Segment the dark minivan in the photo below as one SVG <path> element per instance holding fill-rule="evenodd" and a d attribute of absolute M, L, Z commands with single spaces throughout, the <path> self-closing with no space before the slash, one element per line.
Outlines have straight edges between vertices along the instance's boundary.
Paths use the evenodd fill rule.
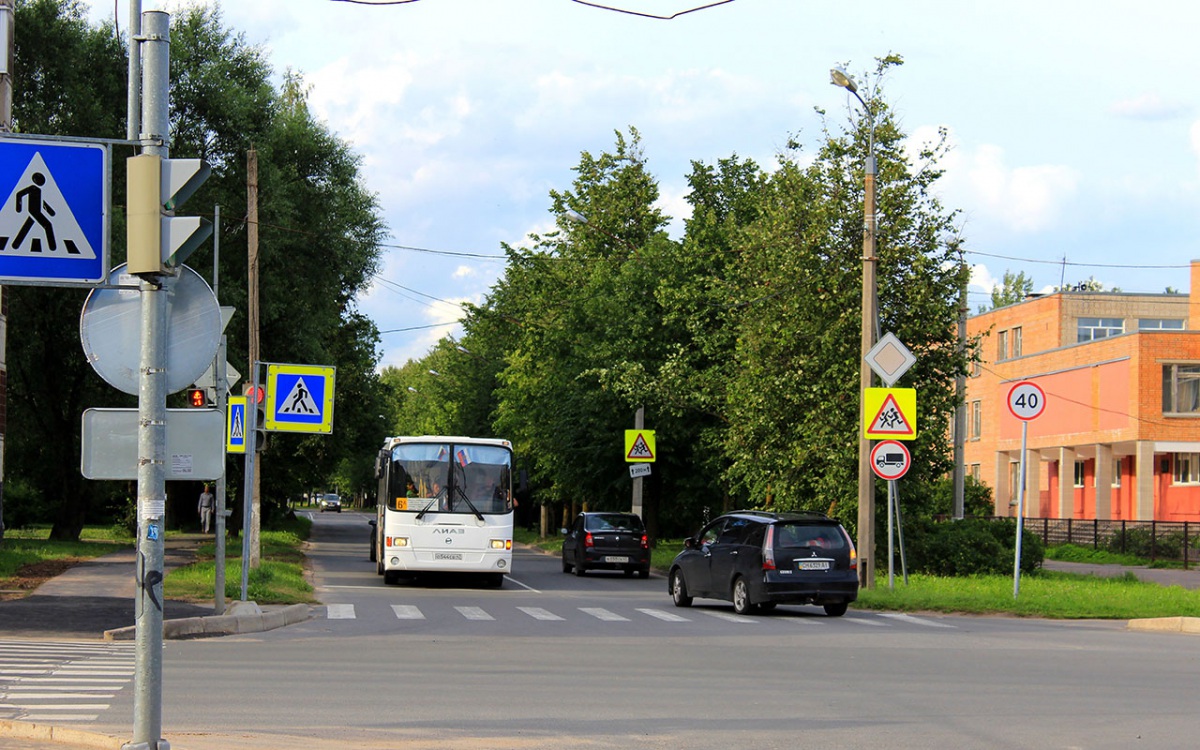
<path fill-rule="evenodd" d="M 579 514 L 570 528 L 562 530 L 565 534 L 562 547 L 562 569 L 564 573 L 573 571 L 579 576 L 592 569 L 619 570 L 630 576 L 636 571 L 641 578 L 648 578 L 650 569 L 650 552 L 647 535 L 641 517 L 632 513 L 608 512 L 585 512 Z"/>
<path fill-rule="evenodd" d="M 669 590 L 676 606 L 689 607 L 695 597 L 731 600 L 737 613 L 748 614 L 758 609 L 772 609 L 777 603 L 822 605 L 828 616 L 842 616 L 858 595 L 857 554 L 849 535 L 837 521 L 821 513 L 795 512 L 736 511 L 719 517 L 708 524 L 696 535 L 685 540 L 684 549 L 673 561 L 669 574 Z"/>

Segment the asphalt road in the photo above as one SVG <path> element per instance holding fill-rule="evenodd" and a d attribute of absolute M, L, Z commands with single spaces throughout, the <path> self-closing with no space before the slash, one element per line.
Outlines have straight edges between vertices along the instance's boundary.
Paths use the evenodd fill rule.
<path fill-rule="evenodd" d="M 893 615 L 853 610 L 843 618 L 828 618 L 816 607 L 780 607 L 768 615 L 738 618 L 727 603 L 699 601 L 690 609 L 673 608 L 661 576 L 644 580 L 597 572 L 582 578 L 561 574 L 558 558 L 530 552 L 516 557 L 513 578 L 500 591 L 468 581 L 443 579 L 386 587 L 366 556 L 366 516 L 348 513 L 317 515 L 310 558 L 322 605 L 309 622 L 259 634 L 198 641 L 168 641 L 164 647 L 163 731 L 175 750 L 377 748 L 690 748 L 1048 748 L 1186 747 L 1193 743 L 1200 642 L 1192 635 L 1128 632 L 1121 621 L 1065 622 L 1009 618 Z M 87 728 L 117 736 L 128 735 L 133 691 L 126 689 Z"/>

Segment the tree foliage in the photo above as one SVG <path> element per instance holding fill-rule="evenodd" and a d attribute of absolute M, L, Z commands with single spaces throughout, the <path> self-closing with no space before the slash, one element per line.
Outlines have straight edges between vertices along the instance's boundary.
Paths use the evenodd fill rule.
<path fill-rule="evenodd" d="M 991 290 L 990 307 L 986 305 L 980 305 L 978 312 L 982 313 L 994 309 L 1021 302 L 1033 291 L 1033 281 L 1022 271 L 1015 274 L 1006 269 L 1001 284 Z"/>

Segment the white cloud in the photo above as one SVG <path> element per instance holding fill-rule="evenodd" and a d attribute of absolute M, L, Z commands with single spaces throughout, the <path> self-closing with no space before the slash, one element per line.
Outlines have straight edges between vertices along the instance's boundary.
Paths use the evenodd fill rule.
<path fill-rule="evenodd" d="M 1163 120 L 1175 118 L 1185 113 L 1187 109 L 1182 103 L 1164 100 L 1158 93 L 1146 93 L 1135 97 L 1117 101 L 1110 105 L 1109 112 L 1119 117 L 1140 120 Z"/>
<path fill-rule="evenodd" d="M 478 269 L 474 267 L 466 265 L 460 265 L 455 269 L 451 275 L 452 278 L 457 279 L 463 279 L 477 276 L 479 273 Z"/>

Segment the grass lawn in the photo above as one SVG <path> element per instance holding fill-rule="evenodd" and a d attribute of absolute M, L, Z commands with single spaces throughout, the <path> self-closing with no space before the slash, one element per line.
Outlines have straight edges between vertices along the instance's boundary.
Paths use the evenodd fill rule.
<path fill-rule="evenodd" d="M 64 542 L 48 540 L 50 528 L 46 526 L 21 529 L 6 529 L 0 549 L 0 600 L 22 598 L 46 580 L 59 574 L 81 561 L 100 556 L 129 547 L 133 542 L 132 537 L 112 529 L 85 529 L 79 542 Z"/>
<path fill-rule="evenodd" d="M 304 557 L 302 545 L 311 530 L 311 521 L 297 516 L 282 530 L 264 530 L 260 533 L 261 547 L 261 562 L 259 567 L 250 569 L 247 584 L 247 598 L 260 604 L 278 604 L 311 603 L 316 601 L 311 584 L 305 578 L 303 569 Z M 210 601 L 214 598 L 215 575 L 215 543 L 210 542 L 201 546 L 197 554 L 197 562 L 168 572 L 164 584 L 165 598 L 195 601 Z M 240 540 L 233 540 L 226 546 L 225 595 L 227 600 L 241 599 L 242 568 Z"/>

